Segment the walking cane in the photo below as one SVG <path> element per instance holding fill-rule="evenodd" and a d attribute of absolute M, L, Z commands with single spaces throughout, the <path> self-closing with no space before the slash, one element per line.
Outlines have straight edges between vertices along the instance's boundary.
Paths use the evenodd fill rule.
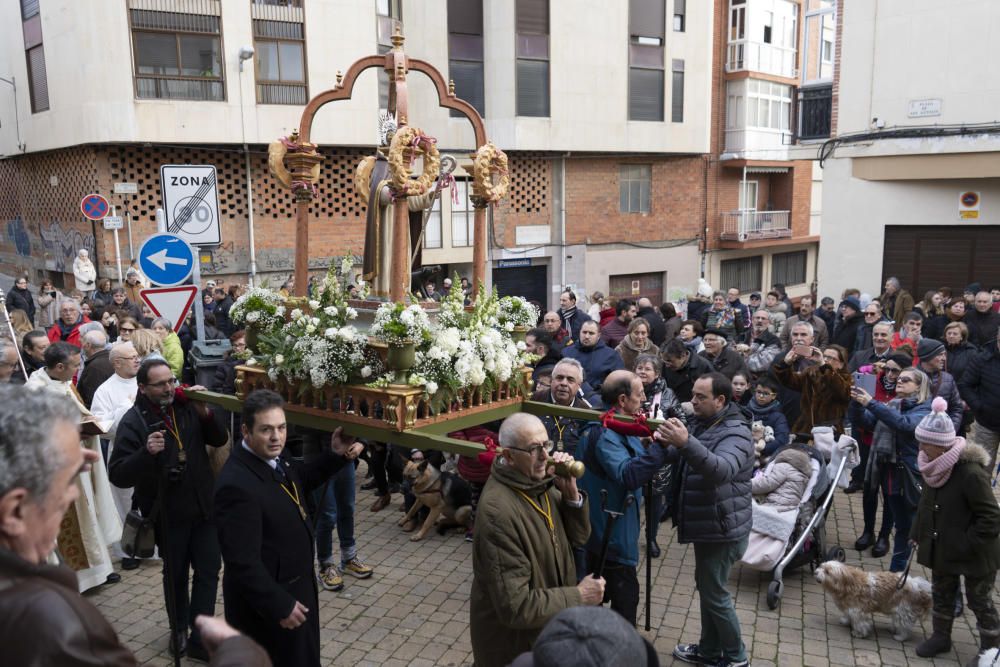
<path fill-rule="evenodd" d="M 645 630 L 650 632 L 651 626 L 650 618 L 651 600 L 652 570 L 650 552 L 653 542 L 653 484 L 651 479 L 646 485 L 645 492 L 646 538 L 646 563 L 645 606 Z"/>
<path fill-rule="evenodd" d="M 625 514 L 628 507 L 634 502 L 634 498 L 632 494 L 628 494 L 625 499 L 623 505 L 622 510 L 617 512 L 607 509 L 606 505 L 608 493 L 606 489 L 602 489 L 600 493 L 601 495 L 601 509 L 607 516 L 600 554 L 597 565 L 593 574 L 593 578 L 598 579 L 602 576 L 606 561 L 613 526 L 616 520 Z"/>

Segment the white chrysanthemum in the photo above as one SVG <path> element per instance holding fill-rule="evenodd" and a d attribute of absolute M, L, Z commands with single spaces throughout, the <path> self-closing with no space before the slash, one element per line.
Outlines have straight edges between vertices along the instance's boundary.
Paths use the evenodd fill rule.
<path fill-rule="evenodd" d="M 345 313 L 346 311 L 346 319 L 351 320 L 356 319 L 358 315 L 357 310 L 351 307 L 347 307 Z"/>
<path fill-rule="evenodd" d="M 362 377 L 368 379 L 372 374 L 372 370 L 370 366 L 366 365 L 361 368 L 360 373 Z"/>
<path fill-rule="evenodd" d="M 279 354 L 278 354 L 274 356 L 274 361 L 276 365 L 280 365 L 284 363 L 285 360 L 283 355 Z"/>
<path fill-rule="evenodd" d="M 283 306 L 277 306 L 275 313 L 277 316 L 281 317 L 284 315 L 285 311 L 285 307 Z"/>
<path fill-rule="evenodd" d="M 346 326 L 339 329 L 338 334 L 342 339 L 349 342 L 355 340 L 356 335 L 356 331 L 353 326 Z"/>
<path fill-rule="evenodd" d="M 331 317 L 335 317 L 339 314 L 339 310 L 333 305 L 325 307 L 324 311 L 327 315 Z"/>
<path fill-rule="evenodd" d="M 317 317 L 312 317 L 310 321 L 312 325 L 318 326 L 320 323 L 320 319 Z"/>
<path fill-rule="evenodd" d="M 425 383 L 425 389 L 428 394 L 433 395 L 437 393 L 438 389 L 438 384 L 433 381 L 429 381 Z"/>
<path fill-rule="evenodd" d="M 292 310 L 291 315 L 292 320 L 296 320 L 300 319 L 303 315 L 303 313 L 301 309 L 296 308 Z"/>
<path fill-rule="evenodd" d="M 314 311 L 320 307 L 320 302 L 317 300 L 310 300 L 309 299 L 308 304 Z"/>
<path fill-rule="evenodd" d="M 404 310 L 400 315 L 400 321 L 409 327 L 415 323 L 415 318 L 413 312 L 409 310 Z"/>
<path fill-rule="evenodd" d="M 338 329 L 335 327 L 330 327 L 325 330 L 324 335 L 326 338 L 331 339 L 335 338 L 338 334 Z"/>
<path fill-rule="evenodd" d="M 528 348 L 525 341 L 518 341 L 516 345 L 517 345 L 517 349 L 520 351 L 524 351 Z"/>
<path fill-rule="evenodd" d="M 316 326 L 312 324 L 308 324 L 310 325 L 307 325 L 305 330 L 307 334 L 311 334 L 315 332 L 316 330 Z"/>

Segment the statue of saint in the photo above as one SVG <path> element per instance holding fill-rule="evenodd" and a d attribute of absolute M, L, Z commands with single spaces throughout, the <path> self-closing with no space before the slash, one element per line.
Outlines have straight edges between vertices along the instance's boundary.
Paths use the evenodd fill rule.
<path fill-rule="evenodd" d="M 362 278 L 370 284 L 371 294 L 374 298 L 388 299 L 390 294 L 393 248 L 394 206 L 406 205 L 410 213 L 410 224 L 406 230 L 407 243 L 403 251 L 407 256 L 407 266 L 412 270 L 412 259 L 415 255 L 413 230 L 418 238 L 425 222 L 426 213 L 433 205 L 446 179 L 438 178 L 436 186 L 432 187 L 423 195 L 406 197 L 405 201 L 393 201 L 387 157 L 388 149 L 396 129 L 395 123 L 391 116 L 383 116 L 380 120 L 380 144 L 376 155 L 365 158 L 357 168 L 355 185 L 360 195 L 367 203 L 365 244 L 364 248 Z M 410 270 L 404 274 L 405 283 L 404 293 L 410 293 Z"/>

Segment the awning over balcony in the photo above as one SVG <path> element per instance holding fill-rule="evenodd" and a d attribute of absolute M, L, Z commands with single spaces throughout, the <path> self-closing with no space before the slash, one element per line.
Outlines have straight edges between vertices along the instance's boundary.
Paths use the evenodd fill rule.
<path fill-rule="evenodd" d="M 787 173 L 791 170 L 787 167 L 747 166 L 746 171 L 747 174 L 776 174 Z"/>

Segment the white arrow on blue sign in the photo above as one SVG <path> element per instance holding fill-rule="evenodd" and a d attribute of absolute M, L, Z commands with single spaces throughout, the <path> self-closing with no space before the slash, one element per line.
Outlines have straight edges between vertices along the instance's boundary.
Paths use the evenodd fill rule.
<path fill-rule="evenodd" d="M 174 234 L 168 233 L 159 233 L 147 239 L 140 248 L 138 257 L 141 271 L 155 284 L 166 287 L 178 285 L 186 281 L 191 274 L 194 267 L 195 254 L 192 248 L 185 240 Z"/>

